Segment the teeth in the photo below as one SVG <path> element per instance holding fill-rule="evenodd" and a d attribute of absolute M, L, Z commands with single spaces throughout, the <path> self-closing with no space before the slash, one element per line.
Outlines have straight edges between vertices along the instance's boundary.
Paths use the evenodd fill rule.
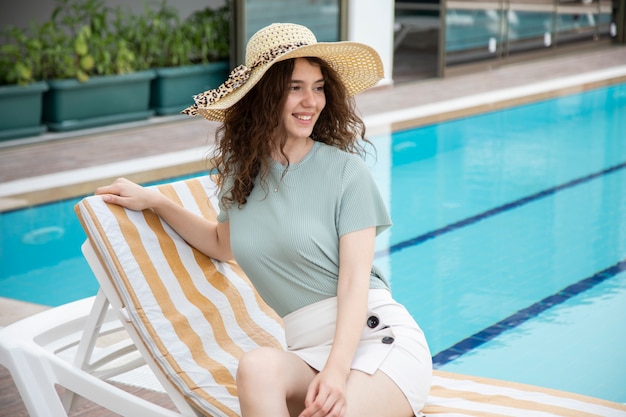
<path fill-rule="evenodd" d="M 307 121 L 308 121 L 312 119 L 312 116 L 294 115 L 294 116 L 300 120 Z"/>

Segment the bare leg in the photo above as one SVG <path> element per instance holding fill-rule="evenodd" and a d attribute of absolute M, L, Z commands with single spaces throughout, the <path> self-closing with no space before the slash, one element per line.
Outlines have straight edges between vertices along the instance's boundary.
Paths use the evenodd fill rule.
<path fill-rule="evenodd" d="M 406 397 L 399 388 L 387 375 L 380 371 L 375 372 L 372 376 L 359 371 L 353 370 L 350 374 L 347 385 L 347 411 L 345 417 L 378 417 L 382 416 L 391 417 L 412 417 L 414 414 Z"/>
<path fill-rule="evenodd" d="M 259 348 L 244 354 L 240 361 L 237 373 L 237 385 L 242 417 L 297 417 L 304 407 L 304 401 L 308 387 L 317 372 L 294 354 L 271 348 Z M 371 375 L 353 369 L 347 382 L 347 408 L 345 417 L 413 417 L 413 412 L 407 399 L 394 382 L 384 372 L 378 371 Z"/>
<path fill-rule="evenodd" d="M 241 409 L 242 417 L 283 417 L 296 416 L 303 410 L 307 389 L 316 372 L 297 356 L 287 352 L 271 348 L 259 348 L 244 354 L 239 363 L 237 374 L 237 386 Z"/>

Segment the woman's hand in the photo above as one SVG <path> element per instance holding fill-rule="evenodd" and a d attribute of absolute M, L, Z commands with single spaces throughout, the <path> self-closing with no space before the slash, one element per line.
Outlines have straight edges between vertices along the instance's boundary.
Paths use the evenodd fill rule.
<path fill-rule="evenodd" d="M 167 223 L 189 244 L 208 256 L 223 261 L 232 259 L 232 253 L 230 247 L 230 234 L 229 223 L 219 223 L 205 218 L 186 209 L 155 189 L 145 188 L 121 177 L 110 185 L 101 187 L 96 190 L 95 195 L 101 195 L 105 202 L 114 204 L 136 211 L 151 209 Z"/>
<path fill-rule="evenodd" d="M 164 198 L 162 194 L 157 191 L 151 189 L 147 189 L 124 178 L 119 178 L 110 185 L 97 188 L 95 192 L 96 195 L 102 195 L 103 200 L 108 203 L 116 204 L 129 209 L 138 211 L 155 207 L 160 199 Z"/>
<path fill-rule="evenodd" d="M 301 413 L 299 417 L 340 417 L 344 416 L 346 408 L 346 387 L 347 375 L 340 371 L 332 368 L 325 368 L 318 373 L 309 386 L 305 402 L 305 410 Z"/>

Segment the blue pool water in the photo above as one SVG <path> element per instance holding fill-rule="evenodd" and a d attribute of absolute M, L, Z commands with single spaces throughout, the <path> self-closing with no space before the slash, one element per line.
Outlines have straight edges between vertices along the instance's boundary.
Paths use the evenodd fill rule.
<path fill-rule="evenodd" d="M 626 169 L 626 85 L 618 85 L 533 104 L 372 138 L 378 150 L 378 160 L 369 162 L 390 208 L 395 227 L 379 237 L 376 261 L 390 276 L 396 298 L 407 306 L 427 334 L 436 365 L 441 369 L 547 386 L 626 403 L 626 291 Z M 1 242 L 0 296 L 55 306 L 96 293 L 97 285 L 78 249 L 85 237 L 68 201 L 0 214 Z"/>

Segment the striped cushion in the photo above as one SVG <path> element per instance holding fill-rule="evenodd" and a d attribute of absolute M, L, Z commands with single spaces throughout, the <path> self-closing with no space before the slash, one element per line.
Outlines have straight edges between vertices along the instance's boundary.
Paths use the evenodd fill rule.
<path fill-rule="evenodd" d="M 570 417 L 626 417 L 626 405 L 616 403 L 581 395 L 529 385 L 439 371 L 434 371 L 432 389 L 423 411 L 426 416 L 439 417 L 493 417 L 500 416 L 523 417 L 529 416 L 536 417 L 553 417 L 557 416 Z"/>
<path fill-rule="evenodd" d="M 75 209 L 98 255 L 108 271 L 133 324 L 165 374 L 194 407 L 213 416 L 240 416 L 236 391 L 235 376 L 238 360 L 243 352 L 262 345 L 279 347 L 284 346 L 283 330 L 280 319 L 258 296 L 245 276 L 235 263 L 216 262 L 191 247 L 152 211 L 135 212 L 113 205 L 105 204 L 100 196 L 91 196 L 82 200 Z M 208 176 L 159 186 L 158 190 L 188 209 L 212 220 L 216 217 L 215 185 Z"/>
<path fill-rule="evenodd" d="M 165 374 L 195 408 L 211 416 L 240 416 L 234 377 L 239 357 L 243 352 L 258 346 L 284 347 L 283 331 L 280 320 L 260 299 L 245 276 L 236 264 L 214 261 L 193 249 L 151 211 L 135 212 L 104 203 L 99 196 L 87 197 L 76 206 L 76 210 L 87 233 L 128 311 L 131 321 Z M 588 397 L 532 386 L 438 371 L 434 371 L 433 388 L 423 411 L 426 416 L 440 417 L 457 416 L 626 416 L 626 406 Z M 159 186 L 161 192 L 188 209 L 211 219 L 216 217 L 215 185 L 208 176 Z"/>

